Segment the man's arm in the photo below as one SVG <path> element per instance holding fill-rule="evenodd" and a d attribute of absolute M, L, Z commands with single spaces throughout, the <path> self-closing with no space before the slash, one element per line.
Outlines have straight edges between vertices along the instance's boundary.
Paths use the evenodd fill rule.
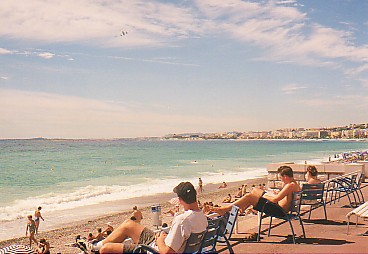
<path fill-rule="evenodd" d="M 175 250 L 171 249 L 170 247 L 165 244 L 165 239 L 167 235 L 164 231 L 161 231 L 158 236 L 156 242 L 158 249 L 160 254 L 172 253 L 176 253 Z"/>
<path fill-rule="evenodd" d="M 275 196 L 264 195 L 265 198 L 274 203 L 276 203 L 281 200 L 286 196 L 293 192 L 292 187 L 290 184 L 286 184 L 282 190 Z"/>

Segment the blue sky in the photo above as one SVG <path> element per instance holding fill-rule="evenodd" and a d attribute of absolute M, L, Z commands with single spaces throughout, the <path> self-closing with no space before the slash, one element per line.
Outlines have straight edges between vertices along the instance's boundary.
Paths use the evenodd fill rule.
<path fill-rule="evenodd" d="M 228 0 L 159 1 L 143 0 L 17 0 L 1 0 L 0 5 L 0 99 L 0 138 L 26 138 L 37 137 L 60 138 L 99 138 L 161 136 L 169 133 L 268 130 L 283 128 L 336 126 L 367 122 L 368 96 L 368 2 L 357 0 L 296 1 L 292 0 L 254 1 Z"/>

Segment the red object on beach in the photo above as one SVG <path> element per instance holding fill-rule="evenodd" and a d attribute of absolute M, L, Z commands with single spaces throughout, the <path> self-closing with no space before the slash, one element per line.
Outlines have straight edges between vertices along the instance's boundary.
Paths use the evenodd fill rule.
<path fill-rule="evenodd" d="M 180 204 L 179 199 L 180 198 L 176 197 L 171 199 L 170 198 L 169 203 L 175 205 L 179 205 Z"/>

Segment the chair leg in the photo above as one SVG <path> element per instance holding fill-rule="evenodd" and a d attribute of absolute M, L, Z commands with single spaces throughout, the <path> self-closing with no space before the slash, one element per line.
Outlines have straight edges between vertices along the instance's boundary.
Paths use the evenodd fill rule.
<path fill-rule="evenodd" d="M 362 204 L 365 203 L 364 196 L 360 188 L 358 189 L 361 195 L 362 200 L 361 201 Z"/>
<path fill-rule="evenodd" d="M 353 189 L 353 191 L 356 195 L 358 203 L 357 204 L 357 205 L 361 204 L 361 199 L 357 188 Z"/>
<path fill-rule="evenodd" d="M 354 198 L 354 204 L 356 207 L 357 203 L 358 205 L 356 197 L 355 192 L 354 190 L 349 191 L 351 192 Z M 359 199 L 358 198 L 358 200 L 359 200 Z"/>
<path fill-rule="evenodd" d="M 260 240 L 261 227 L 262 223 L 262 216 L 263 218 L 262 214 L 260 214 L 259 219 L 259 225 L 258 229 L 257 242 L 261 241 Z"/>
<path fill-rule="evenodd" d="M 306 236 L 304 226 L 301 218 L 299 215 L 299 222 L 301 226 L 303 234 L 303 237 L 306 238 Z"/>
<path fill-rule="evenodd" d="M 234 254 L 234 252 L 228 238 L 225 236 L 224 237 L 224 238 L 228 248 L 230 254 Z"/>
<path fill-rule="evenodd" d="M 291 220 L 288 220 L 292 233 L 293 243 L 296 244 L 295 237 L 295 235 L 294 230 L 292 225 Z"/>
<path fill-rule="evenodd" d="M 324 212 L 325 216 L 325 220 L 327 220 L 327 216 L 326 205 L 327 204 L 323 203 Z"/>
<path fill-rule="evenodd" d="M 268 231 L 268 236 L 269 238 L 270 234 L 272 223 L 272 217 L 271 215 L 270 220 Z"/>
<path fill-rule="evenodd" d="M 308 220 L 310 220 L 312 209 L 312 205 L 310 205 L 309 216 L 308 215 Z"/>

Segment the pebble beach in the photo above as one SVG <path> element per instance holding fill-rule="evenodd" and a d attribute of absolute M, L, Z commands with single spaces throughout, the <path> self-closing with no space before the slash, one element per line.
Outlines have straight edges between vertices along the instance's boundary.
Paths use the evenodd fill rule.
<path fill-rule="evenodd" d="M 89 232 L 95 232 L 95 229 L 99 227 L 103 228 L 106 227 L 106 223 L 111 222 L 114 227 L 116 227 L 126 219 L 130 218 L 132 211 L 128 210 L 119 213 L 111 214 L 107 214 L 103 216 L 92 219 L 83 219 L 71 225 L 47 231 L 42 231 L 42 224 L 39 233 L 36 237 L 37 239 L 46 238 L 50 243 L 52 253 L 81 253 L 80 249 L 75 247 L 70 247 L 75 241 L 76 235 L 87 236 Z M 229 193 L 233 196 L 237 193 L 239 187 L 243 184 L 248 184 L 248 191 L 253 183 L 256 185 L 266 183 L 267 181 L 266 177 L 228 183 L 227 188 L 222 189 L 218 189 L 219 184 L 210 184 L 204 185 L 204 192 L 200 194 L 198 199 L 202 202 L 211 201 L 215 204 L 222 205 L 223 198 Z M 138 199 L 131 199 L 132 208 L 137 203 L 141 204 L 148 203 L 154 199 L 161 205 L 161 215 L 162 223 L 171 223 L 173 217 L 162 213 L 175 207 L 167 201 L 174 195 L 165 193 L 159 195 L 142 197 Z M 152 225 L 152 214 L 150 206 L 137 207 L 141 210 L 144 219 L 142 220 L 141 224 L 150 228 L 154 228 Z M 25 237 L 10 239 L 0 242 L 0 248 L 2 248 L 12 244 L 29 244 L 29 239 Z M 241 219 L 247 219 L 246 216 Z M 48 220 L 52 220 L 52 218 L 48 218 Z"/>

